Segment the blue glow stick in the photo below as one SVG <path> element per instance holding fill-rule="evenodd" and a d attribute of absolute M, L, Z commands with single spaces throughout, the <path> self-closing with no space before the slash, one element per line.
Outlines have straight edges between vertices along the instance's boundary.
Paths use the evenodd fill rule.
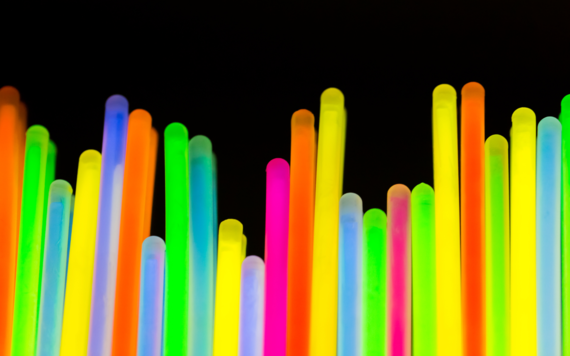
<path fill-rule="evenodd" d="M 166 247 L 164 242 L 160 237 L 154 236 L 150 236 L 144 240 L 142 245 L 141 268 L 140 291 L 138 333 L 137 356 L 162 356 L 163 314 L 164 290 L 165 262 L 165 251 Z"/>
<path fill-rule="evenodd" d="M 36 356 L 59 356 L 63 316 L 63 311 L 65 290 L 69 236 L 69 218 L 70 214 L 72 189 L 69 183 L 63 180 L 56 180 L 50 185 L 47 209 L 46 231 L 42 275 L 42 280 L 36 350 Z"/>
<path fill-rule="evenodd" d="M 555 117 L 545 117 L 538 125 L 536 153 L 537 160 L 536 175 L 536 220 L 537 264 L 537 337 L 538 355 L 560 356 L 562 351 L 561 318 L 561 223 L 560 218 L 561 210 L 561 142 L 562 128 L 560 123 Z"/>
<path fill-rule="evenodd" d="M 257 256 L 253 256 L 246 257 L 242 264 L 241 271 L 240 310 L 239 349 L 239 356 L 263 356 L 264 322 L 264 305 L 265 283 L 265 266 L 263 260 Z"/>
<path fill-rule="evenodd" d="M 123 179 L 128 123 L 128 102 L 122 95 L 113 95 L 106 100 L 105 113 L 100 190 L 94 270 L 91 309 L 88 355 L 93 356 L 109 356 L 111 352 L 112 333 L 119 239 Z"/>
<path fill-rule="evenodd" d="M 353 193 L 346 193 L 340 198 L 339 213 L 339 258 L 338 317 L 337 356 L 360 356 L 362 351 L 362 243 L 363 207 L 361 198 Z"/>

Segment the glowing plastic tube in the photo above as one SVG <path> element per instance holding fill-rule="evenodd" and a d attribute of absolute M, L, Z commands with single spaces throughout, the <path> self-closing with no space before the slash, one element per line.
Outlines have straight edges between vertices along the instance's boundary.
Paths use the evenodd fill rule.
<path fill-rule="evenodd" d="M 189 142 L 189 177 L 190 209 L 190 289 L 189 312 L 189 355 L 211 355 L 213 346 L 214 298 L 214 252 L 213 188 L 212 145 L 207 137 L 199 135 L 192 138 Z"/>
<path fill-rule="evenodd" d="M 247 239 L 245 235 L 242 236 L 241 249 L 241 254 L 240 254 L 242 262 L 246 257 L 247 255 Z"/>
<path fill-rule="evenodd" d="M 143 241 L 142 248 L 141 267 L 139 316 L 138 321 L 138 333 L 137 356 L 162 356 L 163 316 L 164 283 L 165 269 L 165 243 L 160 237 L 154 236 L 150 236 Z"/>
<path fill-rule="evenodd" d="M 561 112 L 559 118 L 562 125 L 562 200 L 561 204 L 562 214 L 561 230 L 562 280 L 562 347 L 564 356 L 570 356 L 570 95 L 566 95 L 561 102 Z"/>
<path fill-rule="evenodd" d="M 60 352 L 60 346 L 62 326 L 65 289 L 65 279 L 67 267 L 67 259 L 69 236 L 69 222 L 72 188 L 69 183 L 63 180 L 56 180 L 51 185 L 49 192 L 47 222 L 43 261 L 41 294 L 38 321 L 36 356 L 58 356 Z"/>
<path fill-rule="evenodd" d="M 164 131 L 165 159 L 166 236 L 168 255 L 166 262 L 164 333 L 163 356 L 178 356 L 187 354 L 189 297 L 189 197 L 188 160 L 188 133 L 186 127 L 179 123 L 171 123 Z"/>
<path fill-rule="evenodd" d="M 411 242 L 410 209 L 410 191 L 405 185 L 397 184 L 390 188 L 388 192 L 387 215 L 387 247 L 389 263 L 388 272 L 388 354 L 392 356 L 411 356 L 412 345 L 411 332 L 411 319 Z"/>
<path fill-rule="evenodd" d="M 48 197 L 51 184 L 55 179 L 56 158 L 57 154 L 57 148 L 55 144 L 52 140 L 49 140 L 48 145 L 48 151 L 46 164 L 45 187 L 44 189 L 45 195 L 43 212 L 42 233 L 42 237 L 40 255 L 40 282 L 39 280 L 40 289 L 39 293 L 41 293 L 42 280 L 43 272 L 43 266 L 44 250 L 46 230 L 48 207 Z"/>
<path fill-rule="evenodd" d="M 94 272 L 89 337 L 89 348 L 88 355 L 93 356 L 107 356 L 111 355 L 111 349 L 116 281 L 116 275 L 121 211 L 123 187 L 123 179 L 128 123 L 128 102 L 122 95 L 113 95 L 107 99 L 105 107 L 105 118 L 103 134 L 101 180 L 98 214 Z"/>
<path fill-rule="evenodd" d="M 140 280 L 140 261 L 142 244 L 146 236 L 144 236 L 145 222 L 147 184 L 152 119 L 148 112 L 138 108 L 130 113 L 129 119 L 125 160 L 123 193 L 118 256 L 112 347 L 112 355 L 119 356 L 136 356 L 137 340 Z"/>
<path fill-rule="evenodd" d="M 14 307 L 12 337 L 12 355 L 33 356 L 35 351 L 35 342 L 37 323 L 37 313 L 39 300 L 40 258 L 44 201 L 45 178 L 49 133 L 43 126 L 35 125 L 26 130 L 26 146 L 23 189 L 22 196 L 16 276 L 15 284 Z"/>
<path fill-rule="evenodd" d="M 511 196 L 511 253 L 511 272 L 510 276 L 511 292 L 511 307 L 510 311 L 511 329 L 511 355 L 528 356 L 537 355 L 536 254 L 536 227 L 535 223 L 536 181 L 536 117 L 533 111 L 527 108 L 519 108 L 512 114 L 511 156 L 511 184 L 510 188 Z"/>
<path fill-rule="evenodd" d="M 345 123 L 344 96 L 338 89 L 330 88 L 323 92 L 321 99 L 321 109 L 319 130 L 317 168 L 316 179 L 314 225 L 311 310 L 310 355 L 319 356 L 336 355 L 336 347 L 337 321 L 338 277 L 338 235 L 339 201 L 342 189 L 341 182 L 341 160 L 344 155 L 340 152 L 344 146 L 343 128 Z"/>
<path fill-rule="evenodd" d="M 212 152 L 212 157 L 213 179 L 213 211 L 214 209 L 213 216 L 214 246 L 213 248 L 214 252 L 214 261 L 213 259 L 214 265 L 213 269 L 214 281 L 214 294 L 215 296 L 215 291 L 217 271 L 217 266 L 218 244 L 218 217 L 217 184 L 217 160 L 216 156 L 214 152 Z"/>
<path fill-rule="evenodd" d="M 220 224 L 219 233 L 219 241 L 215 304 L 214 337 L 213 356 L 238 355 L 240 292 L 240 274 L 242 261 L 243 231 L 243 226 L 239 221 L 232 219 L 227 219 Z"/>
<path fill-rule="evenodd" d="M 362 356 L 362 244 L 363 212 L 362 201 L 360 197 L 353 193 L 346 193 L 341 197 L 339 205 L 339 279 L 338 312 L 337 356 Z"/>
<path fill-rule="evenodd" d="M 264 324 L 264 305 L 265 283 L 265 266 L 263 260 L 256 256 L 249 256 L 242 262 L 241 272 L 239 330 L 239 356 L 263 356 Z"/>
<path fill-rule="evenodd" d="M 147 178 L 147 186 L 145 202 L 145 220 L 144 225 L 143 236 L 146 237 L 150 236 L 154 195 L 155 182 L 156 170 L 157 152 L 158 148 L 158 134 L 154 126 L 151 130 L 150 140 L 149 155 L 149 160 Z"/>
<path fill-rule="evenodd" d="M 80 156 L 76 188 L 76 193 L 74 213 L 68 265 L 61 343 L 60 356 L 80 356 L 87 355 L 92 291 L 92 283 L 95 254 L 95 247 L 97 228 L 97 214 L 99 195 L 101 164 L 101 154 L 94 150 L 87 150 Z"/>
<path fill-rule="evenodd" d="M 442 84 L 435 88 L 433 92 L 433 141 L 434 175 L 435 202 L 436 258 L 437 318 L 437 354 L 441 356 L 453 356 L 462 355 L 461 275 L 460 250 L 460 219 L 457 119 L 456 91 L 450 85 Z"/>
<path fill-rule="evenodd" d="M 412 301 L 413 315 L 413 346 L 414 354 L 425 356 L 437 356 L 436 285 L 436 252 L 435 229 L 435 198 L 433 189 L 425 183 L 420 183 L 413 190 L 411 195 L 412 239 L 412 283 L 413 297 Z"/>
<path fill-rule="evenodd" d="M 538 133 L 536 147 L 536 203 L 537 295 L 537 346 L 539 355 L 547 355 L 558 356 L 562 355 L 561 322 L 561 305 L 560 222 L 561 148 L 561 134 L 562 128 L 560 123 L 555 117 L 545 117 L 538 125 Z"/>
<path fill-rule="evenodd" d="M 363 350 L 362 354 L 366 356 L 387 355 L 387 321 L 386 317 L 387 303 L 387 282 L 386 278 L 387 274 L 387 241 L 386 237 L 387 229 L 387 224 L 386 215 L 381 209 L 370 209 L 364 214 L 363 221 L 363 273 L 362 277 L 363 289 Z"/>
<path fill-rule="evenodd" d="M 506 139 L 499 135 L 492 135 L 485 142 L 485 183 L 486 259 L 486 356 L 499 356 L 510 355 L 509 307 L 510 309 L 509 266 L 510 262 L 509 253 L 509 184 L 508 161 L 508 144 Z"/>

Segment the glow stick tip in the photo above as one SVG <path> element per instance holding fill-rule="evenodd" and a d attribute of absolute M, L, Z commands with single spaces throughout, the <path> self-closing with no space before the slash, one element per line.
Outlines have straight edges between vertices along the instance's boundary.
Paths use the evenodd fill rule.
<path fill-rule="evenodd" d="M 434 195 L 434 191 L 432 187 L 429 185 L 425 183 L 418 183 L 420 184 L 416 185 L 412 191 L 412 196 L 422 199 L 429 198 Z"/>
<path fill-rule="evenodd" d="M 254 270 L 259 269 L 264 267 L 264 261 L 260 257 L 253 255 L 252 255 L 245 258 L 242 264 L 242 269 L 250 269 Z"/>
<path fill-rule="evenodd" d="M 568 94 L 562 99 L 561 104 L 562 111 L 570 111 L 570 94 Z"/>
<path fill-rule="evenodd" d="M 220 223 L 219 231 L 220 235 L 230 236 L 237 239 L 233 242 L 241 244 L 242 240 L 243 225 L 237 220 L 233 219 L 226 219 Z"/>
<path fill-rule="evenodd" d="M 212 153 L 212 144 L 209 138 L 205 136 L 201 135 L 196 135 L 190 139 L 189 144 L 189 152 L 190 158 L 211 157 Z"/>
<path fill-rule="evenodd" d="M 9 86 L 5 86 L 0 88 L 0 105 L 8 103 L 16 104 L 20 102 L 20 96 L 19 92 L 15 87 Z"/>
<path fill-rule="evenodd" d="M 188 137 L 188 133 L 187 128 L 183 124 L 176 122 L 169 124 L 165 129 L 164 134 L 165 138 L 176 141 L 186 141 L 187 143 Z"/>
<path fill-rule="evenodd" d="M 157 236 L 153 235 L 146 238 L 143 243 L 143 248 L 150 251 L 157 251 L 164 250 L 165 248 L 165 243 L 163 239 Z"/>
<path fill-rule="evenodd" d="M 376 208 L 372 208 L 365 212 L 363 219 L 363 222 L 365 226 L 385 226 L 387 221 L 387 218 L 385 212 L 380 209 Z"/>
<path fill-rule="evenodd" d="M 302 109 L 295 112 L 294 113 L 292 117 L 292 125 L 295 126 L 305 126 L 314 127 L 314 116 L 311 111 L 304 109 Z"/>
<path fill-rule="evenodd" d="M 358 194 L 352 193 L 346 193 L 340 198 L 339 212 L 342 217 L 344 214 L 351 214 L 357 213 L 362 211 L 362 204 L 363 206 L 362 200 Z"/>
<path fill-rule="evenodd" d="M 101 155 L 98 151 L 91 149 L 90 149 L 83 152 L 80 157 L 79 163 L 80 165 L 85 164 L 93 164 L 100 165 L 102 159 Z"/>
<path fill-rule="evenodd" d="M 266 169 L 267 171 L 271 171 L 278 174 L 289 174 L 289 165 L 287 161 L 281 158 L 275 158 L 270 161 L 267 165 Z"/>
<path fill-rule="evenodd" d="M 327 89 L 322 93 L 321 98 L 321 103 L 325 105 L 337 105 L 344 106 L 344 96 L 342 92 L 338 89 L 333 87 Z"/>
<path fill-rule="evenodd" d="M 463 98 L 481 98 L 485 96 L 485 91 L 483 87 L 480 83 L 476 82 L 469 82 L 463 86 L 461 94 Z"/>
<path fill-rule="evenodd" d="M 152 124 L 152 119 L 150 114 L 146 110 L 142 109 L 136 109 L 131 112 L 129 116 L 129 120 L 140 120 L 142 121 L 149 126 L 153 125 Z"/>
<path fill-rule="evenodd" d="M 550 116 L 544 118 L 540 121 L 538 125 L 538 129 L 547 130 L 556 130 L 558 131 L 562 129 L 562 126 L 560 122 L 557 118 Z"/>
<path fill-rule="evenodd" d="M 494 155 L 495 154 L 502 154 L 508 145 L 508 143 L 506 139 L 502 136 L 497 134 L 495 134 L 486 139 L 486 143 L 485 145 L 490 149 L 489 153 Z"/>
<path fill-rule="evenodd" d="M 38 139 L 40 139 L 44 138 L 49 139 L 49 133 L 48 131 L 44 126 L 40 125 L 32 125 L 34 126 L 29 127 L 26 132 L 26 137 L 29 137 L 30 135 L 38 137 Z"/>
<path fill-rule="evenodd" d="M 536 116 L 534 112 L 530 109 L 525 107 L 522 107 L 515 110 L 512 116 L 512 119 L 513 125 L 515 124 L 527 126 L 529 125 L 534 127 L 536 124 Z"/>
<path fill-rule="evenodd" d="M 73 194 L 73 189 L 70 184 L 66 181 L 65 180 L 57 179 L 52 182 L 50 186 L 50 191 L 59 192 L 69 192 L 69 194 Z"/>
<path fill-rule="evenodd" d="M 456 99 L 457 93 L 456 95 L 456 91 L 451 85 L 447 84 L 441 84 L 434 88 L 432 95 L 434 100 L 439 99 Z"/>
<path fill-rule="evenodd" d="M 128 103 L 127 99 L 123 96 L 118 94 L 117 94 L 110 96 L 106 101 L 105 107 L 108 109 L 114 110 L 127 109 L 128 107 Z"/>
<path fill-rule="evenodd" d="M 388 196 L 397 197 L 405 197 L 410 196 L 410 192 L 409 188 L 405 185 L 401 184 L 396 184 L 392 186 L 391 186 L 389 190 L 388 191 Z"/>

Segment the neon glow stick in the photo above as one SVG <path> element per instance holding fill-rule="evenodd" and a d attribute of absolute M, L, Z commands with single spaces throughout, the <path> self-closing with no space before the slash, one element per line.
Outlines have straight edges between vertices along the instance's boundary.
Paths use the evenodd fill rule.
<path fill-rule="evenodd" d="M 344 145 L 343 129 L 345 123 L 344 96 L 337 88 L 329 88 L 322 93 L 321 100 L 321 109 L 319 129 L 317 169 L 316 174 L 313 255 L 311 309 L 310 355 L 317 356 L 336 355 L 337 320 L 338 278 L 338 235 L 339 201 L 342 189 L 341 182 L 341 160 L 343 156 L 341 150 Z"/>
<path fill-rule="evenodd" d="M 47 221 L 43 263 L 41 294 L 38 320 L 37 343 L 35 356 L 58 356 L 60 352 L 60 346 L 63 316 L 67 263 L 67 258 L 69 238 L 69 222 L 72 188 L 70 184 L 63 180 L 56 180 L 51 185 L 49 192 Z"/>
<path fill-rule="evenodd" d="M 413 295 L 412 299 L 413 317 L 413 347 L 414 354 L 425 356 L 437 356 L 437 350 L 436 274 L 435 210 L 435 196 L 434 191 L 428 184 L 420 183 L 413 190 L 411 195 L 412 239 L 412 285 Z"/>
<path fill-rule="evenodd" d="M 249 256 L 242 262 L 241 272 L 239 328 L 239 356 L 263 356 L 264 324 L 264 305 L 265 283 L 265 266 L 263 260 L 256 256 Z"/>
<path fill-rule="evenodd" d="M 537 355 L 537 336 L 536 243 L 535 207 L 536 197 L 536 117 L 533 111 L 527 108 L 519 108 L 512 114 L 511 151 L 511 184 L 510 188 L 511 196 L 511 273 L 510 277 L 511 291 L 511 308 L 510 312 L 511 328 L 511 355 L 525 356 Z"/>
<path fill-rule="evenodd" d="M 240 268 L 242 263 L 243 227 L 239 221 L 232 219 L 227 219 L 220 224 L 219 233 L 218 265 L 217 270 L 215 308 L 214 331 L 214 338 L 213 355 L 217 356 L 238 355 L 239 328 Z"/>
<path fill-rule="evenodd" d="M 128 102 L 122 95 L 113 95 L 107 99 L 105 106 L 105 116 L 103 136 L 101 177 L 100 195 L 99 200 L 95 257 L 89 338 L 89 348 L 88 355 L 93 356 L 109 356 L 111 351 L 117 266 L 123 186 L 123 180 L 128 123 Z"/>
<path fill-rule="evenodd" d="M 287 299 L 287 337 L 286 350 L 287 356 L 308 356 L 309 351 L 312 260 L 313 234 L 314 224 L 313 217 L 314 213 L 316 149 L 314 121 L 314 115 L 309 110 L 299 110 L 294 113 L 291 122 L 291 156 L 289 224 Z"/>
<path fill-rule="evenodd" d="M 338 316 L 337 355 L 342 356 L 362 356 L 362 242 L 363 214 L 362 199 L 354 193 L 346 193 L 341 197 L 339 205 L 339 272 Z"/>
<path fill-rule="evenodd" d="M 386 236 L 387 232 L 387 222 L 386 215 L 381 209 L 370 209 L 364 214 L 363 221 L 363 257 L 362 255 L 363 271 L 362 279 L 363 287 L 363 350 L 362 354 L 366 356 L 387 355 L 387 289 L 387 240 Z"/>
<path fill-rule="evenodd" d="M 558 356 L 562 355 L 561 322 L 561 307 L 560 220 L 561 153 L 561 134 L 562 128 L 560 123 L 555 117 L 545 117 L 538 125 L 538 133 L 536 147 L 536 206 L 537 292 L 537 338 L 538 354 Z"/>
<path fill-rule="evenodd" d="M 246 258 L 247 254 L 247 239 L 245 235 L 242 236 L 241 253 L 241 261 L 242 261 Z"/>
<path fill-rule="evenodd" d="M 411 324 L 412 320 L 411 309 L 411 248 L 410 203 L 410 191 L 405 185 L 397 184 L 391 187 L 388 192 L 387 215 L 387 247 L 389 263 L 388 273 L 388 354 L 392 356 L 411 356 L 412 345 Z"/>
<path fill-rule="evenodd" d="M 508 144 L 506 139 L 499 135 L 492 135 L 485 142 L 485 177 L 486 249 L 486 356 L 497 356 L 510 355 L 510 322 L 509 318 L 510 298 L 509 278 L 510 274 L 509 225 L 509 199 Z"/>
<path fill-rule="evenodd" d="M 147 178 L 147 186 L 145 202 L 145 218 L 143 234 L 145 238 L 150 236 L 154 195 L 155 182 L 156 170 L 157 152 L 158 148 L 158 133 L 154 127 L 151 130 L 149 153 L 149 160 Z"/>
<path fill-rule="evenodd" d="M 166 264 L 164 338 L 163 351 L 164 356 L 183 356 L 187 354 L 188 344 L 189 280 L 189 190 L 188 167 L 188 133 L 186 127 L 178 122 L 168 125 L 164 132 L 165 168 L 165 177 L 166 219 L 165 223 L 168 254 Z"/>
<path fill-rule="evenodd" d="M 76 193 L 73 222 L 68 265 L 61 341 L 60 356 L 78 356 L 87 355 L 88 349 L 89 323 L 91 306 L 92 284 L 95 254 L 95 247 L 97 228 L 97 214 L 99 195 L 101 164 L 101 154 L 94 150 L 85 150 L 80 157 L 76 187 Z"/>
<path fill-rule="evenodd" d="M 570 356 L 570 95 L 566 95 L 561 102 L 561 112 L 559 118 L 562 125 L 562 201 L 561 205 L 562 213 L 561 232 L 562 266 L 562 348 L 564 356 Z"/>
<path fill-rule="evenodd" d="M 137 340 L 140 280 L 140 261 L 142 244 L 146 236 L 144 236 L 147 188 L 147 178 L 149 171 L 150 142 L 152 123 L 152 118 L 148 112 L 140 108 L 131 112 L 129 116 L 125 161 L 118 257 L 112 347 L 112 355 L 121 356 L 135 356 L 137 349 Z"/>
<path fill-rule="evenodd" d="M 164 285 L 165 267 L 165 243 L 160 237 L 154 236 L 150 236 L 144 240 L 142 246 L 140 290 L 140 297 L 138 327 L 137 356 L 149 356 L 162 355 L 163 318 Z"/>
<path fill-rule="evenodd" d="M 214 251 L 213 187 L 212 144 L 207 137 L 199 135 L 192 138 L 189 142 L 189 170 L 190 216 L 190 288 L 189 311 L 189 355 L 211 355 L 213 346 L 214 318 Z"/>
<path fill-rule="evenodd" d="M 17 264 L 15 286 L 13 323 L 12 336 L 12 355 L 33 356 L 35 351 L 35 343 L 39 297 L 40 265 L 40 251 L 41 247 L 46 164 L 49 138 L 49 133 L 43 126 L 35 125 L 26 130 L 26 147 L 21 215 L 19 233 Z"/>
<path fill-rule="evenodd" d="M 213 205 L 214 211 L 213 216 L 213 220 L 214 228 L 213 226 L 214 236 L 214 243 L 213 247 L 214 253 L 214 261 L 213 259 L 214 265 L 213 269 L 214 279 L 214 294 L 215 296 L 215 291 L 217 271 L 217 266 L 218 244 L 218 224 L 219 226 L 218 217 L 217 184 L 217 160 L 216 156 L 214 152 L 212 152 L 212 157 L 213 179 Z"/>

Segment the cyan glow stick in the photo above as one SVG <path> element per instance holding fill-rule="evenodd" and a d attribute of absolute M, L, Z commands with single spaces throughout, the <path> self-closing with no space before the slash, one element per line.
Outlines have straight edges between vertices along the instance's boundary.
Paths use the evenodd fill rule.
<path fill-rule="evenodd" d="M 36 356 L 59 356 L 62 325 L 65 290 L 69 236 L 69 220 L 71 205 L 72 188 L 69 183 L 63 180 L 56 180 L 50 185 L 47 209 L 46 232 L 44 251 L 40 305 L 38 321 Z"/>
<path fill-rule="evenodd" d="M 346 193 L 340 198 L 339 213 L 339 275 L 337 353 L 338 356 L 360 356 L 362 352 L 362 246 L 363 208 L 362 199 L 354 193 Z"/>
<path fill-rule="evenodd" d="M 122 95 L 113 95 L 107 99 L 105 109 L 105 117 L 102 156 L 99 205 L 98 210 L 97 233 L 95 256 L 89 337 L 88 356 L 109 356 L 111 352 L 115 289 L 119 240 L 123 178 L 128 122 L 128 102 Z"/>
<path fill-rule="evenodd" d="M 249 256 L 243 261 L 241 269 L 240 311 L 240 316 L 239 321 L 240 325 L 239 334 L 239 356 L 263 356 L 264 315 L 265 272 L 265 266 L 263 260 L 257 256 Z"/>
<path fill-rule="evenodd" d="M 154 236 L 150 236 L 144 240 L 142 245 L 141 266 L 140 293 L 139 310 L 138 331 L 137 356 L 162 356 L 163 312 L 165 263 L 165 243 L 160 237 Z"/>
<path fill-rule="evenodd" d="M 538 125 L 536 153 L 537 164 L 536 171 L 536 221 L 537 265 L 537 337 L 538 355 L 560 356 L 562 352 L 561 317 L 561 236 L 560 231 L 561 223 L 560 219 L 561 211 L 561 143 L 562 127 L 559 121 L 553 117 L 545 117 Z"/>
<path fill-rule="evenodd" d="M 213 217 L 214 244 L 214 267 L 213 271 L 214 275 L 214 296 L 215 294 L 216 281 L 217 271 L 217 266 L 218 244 L 218 224 L 219 226 L 218 218 L 217 185 L 218 185 L 217 172 L 217 158 L 214 152 L 212 152 L 212 157 L 213 179 L 213 206 L 214 210 Z"/>

